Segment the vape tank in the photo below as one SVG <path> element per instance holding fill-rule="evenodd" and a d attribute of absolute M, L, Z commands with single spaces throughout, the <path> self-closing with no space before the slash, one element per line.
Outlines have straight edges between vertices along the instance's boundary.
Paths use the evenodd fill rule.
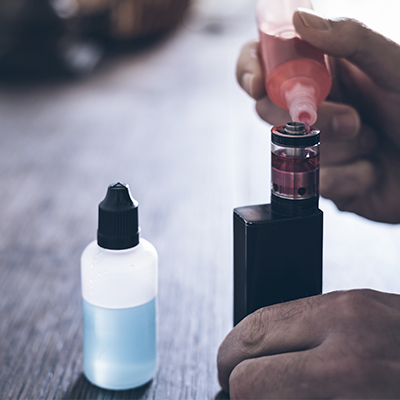
<path fill-rule="evenodd" d="M 319 155 L 320 131 L 298 122 L 290 122 L 285 125 L 274 126 L 271 131 L 271 204 L 267 204 L 234 208 L 234 321 L 235 325 L 247 315 L 262 307 L 322 293 L 322 271 L 323 213 L 318 209 L 319 191 Z"/>

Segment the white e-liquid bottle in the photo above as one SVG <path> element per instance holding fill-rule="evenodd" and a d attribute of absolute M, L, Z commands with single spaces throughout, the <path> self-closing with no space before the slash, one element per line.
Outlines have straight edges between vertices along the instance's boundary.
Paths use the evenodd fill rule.
<path fill-rule="evenodd" d="M 105 199 L 99 205 L 99 215 L 97 240 L 90 243 L 82 253 L 81 266 L 83 312 L 83 353 L 84 373 L 89 381 L 102 388 L 120 390 L 138 387 L 153 379 L 157 365 L 157 336 L 156 332 L 157 310 L 156 306 L 158 265 L 156 249 L 147 241 L 139 237 L 138 204 L 131 196 L 127 185 L 117 183 L 109 186 Z"/>

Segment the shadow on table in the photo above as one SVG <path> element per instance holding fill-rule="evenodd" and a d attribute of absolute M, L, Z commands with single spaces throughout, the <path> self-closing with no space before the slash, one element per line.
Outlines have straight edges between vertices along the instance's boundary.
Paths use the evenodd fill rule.
<path fill-rule="evenodd" d="M 125 390 L 119 391 L 102 389 L 92 384 L 87 380 L 83 374 L 81 374 L 74 384 L 67 392 L 63 397 L 63 400 L 73 400 L 78 399 L 82 400 L 89 399 L 93 400 L 97 399 L 108 400 L 121 400 L 126 399 L 133 400 L 142 398 L 145 393 L 152 383 L 150 382 L 138 388 L 129 390 Z M 217 398 L 220 399 L 225 399 L 223 398 Z"/>
<path fill-rule="evenodd" d="M 106 390 L 98 387 L 90 383 L 85 377 L 83 372 L 76 381 L 63 397 L 63 400 L 93 400 L 97 399 L 106 400 L 138 400 L 142 398 L 150 386 L 152 381 L 138 388 L 130 390 L 120 391 Z M 222 390 L 218 392 L 213 400 L 230 400 L 229 394 Z"/>

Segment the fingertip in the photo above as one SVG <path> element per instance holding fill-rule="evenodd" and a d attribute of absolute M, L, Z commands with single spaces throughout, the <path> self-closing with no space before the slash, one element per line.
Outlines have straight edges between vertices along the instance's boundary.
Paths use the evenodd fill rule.
<path fill-rule="evenodd" d="M 328 199 L 332 201 L 336 204 L 354 196 L 354 192 L 351 185 L 349 185 L 348 178 L 344 175 L 346 175 L 346 167 L 338 167 L 320 167 L 320 178 L 319 187 L 320 195 L 324 198 Z"/>
<path fill-rule="evenodd" d="M 358 134 L 360 130 L 361 122 L 360 118 L 356 110 L 351 107 L 347 107 L 341 110 L 337 113 L 333 115 L 331 125 L 332 123 L 332 130 L 335 137 L 342 139 L 350 139 L 354 138 Z"/>
<path fill-rule="evenodd" d="M 251 96 L 256 100 L 258 100 L 266 96 L 266 92 L 264 84 L 264 79 L 262 74 L 256 74 L 253 79 L 252 82 L 252 94 Z"/>
<path fill-rule="evenodd" d="M 316 15 L 312 12 L 298 11 L 293 15 L 293 23 L 301 38 L 329 56 L 333 56 L 339 58 L 345 58 L 366 74 L 379 86 L 390 91 L 400 90 L 400 78 L 398 72 L 398 66 L 400 62 L 400 50 L 399 45 L 369 28 L 361 22 L 351 18 L 340 18 L 328 20 Z"/>
<path fill-rule="evenodd" d="M 218 351 L 217 360 L 218 380 L 221 387 L 224 391 L 229 392 L 229 385 L 228 381 L 229 379 L 229 375 L 227 375 L 225 364 L 226 364 L 223 358 L 221 350 L 221 345 Z"/>
<path fill-rule="evenodd" d="M 253 41 L 244 45 L 242 49 L 237 63 L 236 74 L 238 82 L 243 89 L 253 98 L 257 100 L 263 97 L 266 93 L 264 85 L 264 81 L 259 54 L 259 45 L 258 41 Z"/>
<path fill-rule="evenodd" d="M 296 30 L 302 38 L 328 55 L 339 57 L 349 57 L 357 51 L 357 46 L 359 42 L 363 37 L 367 28 L 360 22 L 350 18 L 341 18 L 333 20 L 324 18 L 313 11 L 301 8 L 293 14 L 293 23 Z"/>
<path fill-rule="evenodd" d="M 305 28 L 310 28 L 312 29 L 326 31 L 330 29 L 330 21 L 327 19 L 321 16 L 314 11 L 310 9 L 299 7 L 293 16 L 293 22 L 295 27 L 303 26 Z"/>
<path fill-rule="evenodd" d="M 318 108 L 318 117 L 316 125 L 321 131 L 321 141 L 325 143 L 333 140 L 348 141 L 355 138 L 360 133 L 361 125 L 361 119 L 356 109 L 348 105 L 329 101 L 324 101 Z"/>
<path fill-rule="evenodd" d="M 284 110 L 277 106 L 270 100 L 268 96 L 265 96 L 256 101 L 256 111 L 260 117 L 262 119 L 272 125 L 284 124 L 291 120 L 288 110 Z"/>
<path fill-rule="evenodd" d="M 265 90 L 263 86 L 263 82 L 260 76 L 257 76 L 249 72 L 245 72 L 247 73 L 244 73 L 241 79 L 240 85 L 253 99 L 258 100 L 262 98 L 266 94 Z"/>
<path fill-rule="evenodd" d="M 372 162 L 366 159 L 361 159 L 352 163 L 344 165 L 337 166 L 321 167 L 320 172 L 320 193 L 322 197 L 332 200 L 336 205 L 341 204 L 346 204 L 358 198 L 363 198 L 371 189 L 376 183 L 377 178 L 376 167 Z M 340 209 L 344 208 L 346 207 L 340 207 Z"/>
<path fill-rule="evenodd" d="M 242 83 L 240 83 L 243 89 L 252 97 L 253 97 L 253 92 L 252 88 L 254 77 L 254 75 L 248 72 L 246 72 L 242 77 L 241 82 Z"/>
<path fill-rule="evenodd" d="M 249 372 L 249 366 L 250 368 L 253 360 L 244 360 L 235 367 L 232 372 L 229 379 L 229 394 L 231 400 L 240 399 L 242 400 L 252 398 L 248 396 L 252 394 L 248 392 L 250 387 L 251 388 L 254 375 Z"/>
<path fill-rule="evenodd" d="M 229 384 L 225 382 L 226 381 L 221 379 L 219 373 L 218 375 L 218 380 L 221 387 L 224 392 L 229 393 Z"/>

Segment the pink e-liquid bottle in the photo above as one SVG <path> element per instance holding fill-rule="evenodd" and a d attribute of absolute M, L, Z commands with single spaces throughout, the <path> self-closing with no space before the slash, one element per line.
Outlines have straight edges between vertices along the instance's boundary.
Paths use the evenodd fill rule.
<path fill-rule="evenodd" d="M 256 18 L 259 31 L 263 71 L 265 78 L 265 85 L 268 96 L 278 106 L 289 111 L 292 121 L 310 125 L 314 124 L 317 118 L 317 107 L 327 96 L 331 87 L 331 79 L 325 61 L 324 54 L 306 42 L 301 40 L 296 32 L 292 22 L 293 15 L 298 7 L 312 8 L 310 0 L 259 0 L 256 7 Z"/>

